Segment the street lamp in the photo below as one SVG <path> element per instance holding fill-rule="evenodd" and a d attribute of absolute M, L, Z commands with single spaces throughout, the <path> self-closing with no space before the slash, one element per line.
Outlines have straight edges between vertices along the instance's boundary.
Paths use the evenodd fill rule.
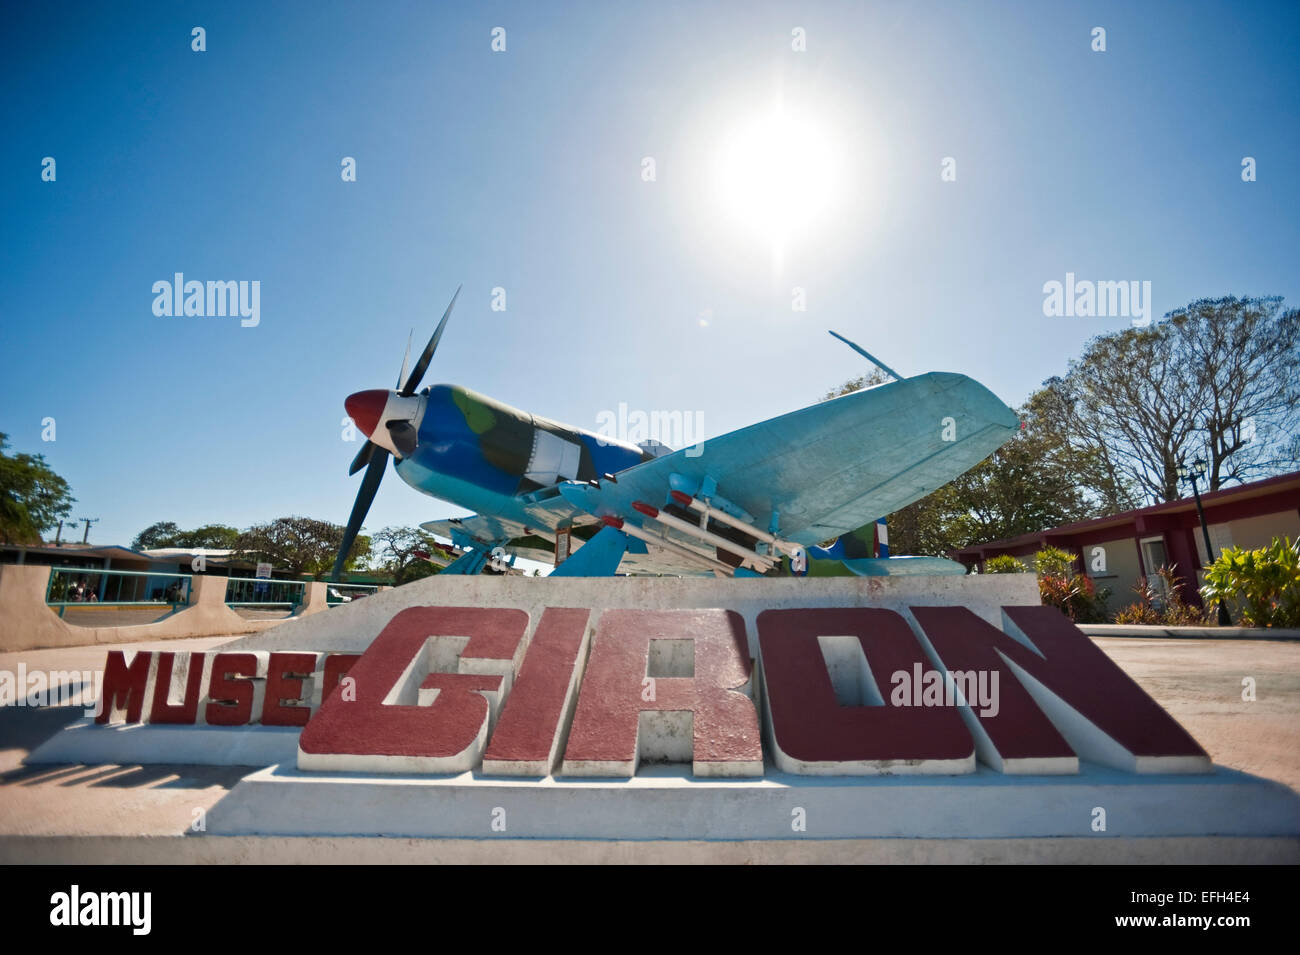
<path fill-rule="evenodd" d="M 1192 488 L 1205 546 L 1208 561 L 1212 563 L 1214 556 L 1207 524 L 1197 486 L 1197 480 L 1206 474 L 1206 460 L 1198 456 L 1190 466 L 1180 462 L 1177 467 L 1178 477 L 1189 482 Z M 1231 626 L 1231 620 L 1224 601 L 1220 600 L 1218 604 L 1218 622 L 1220 626 Z"/>

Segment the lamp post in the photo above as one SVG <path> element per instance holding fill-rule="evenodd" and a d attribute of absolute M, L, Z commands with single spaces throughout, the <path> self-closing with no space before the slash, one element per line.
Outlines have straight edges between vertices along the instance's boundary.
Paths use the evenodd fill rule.
<path fill-rule="evenodd" d="M 1206 474 L 1206 460 L 1198 456 L 1190 466 L 1180 462 L 1177 468 L 1177 475 L 1191 484 L 1205 546 L 1207 561 L 1212 562 L 1215 558 L 1212 547 L 1207 524 L 1197 486 L 1197 480 Z M 1224 601 L 1218 601 L 1218 622 L 1220 626 L 1231 626 L 1231 620 Z"/>

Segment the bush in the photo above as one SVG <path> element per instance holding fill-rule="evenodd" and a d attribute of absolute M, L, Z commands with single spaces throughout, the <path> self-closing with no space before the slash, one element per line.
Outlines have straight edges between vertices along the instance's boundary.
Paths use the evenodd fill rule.
<path fill-rule="evenodd" d="M 1037 552 L 1034 559 L 1034 565 L 1040 577 L 1046 575 L 1058 577 L 1067 577 L 1073 575 L 1073 564 L 1075 560 L 1075 556 L 1063 550 L 1049 546 Z"/>
<path fill-rule="evenodd" d="M 1274 538 L 1269 546 L 1250 551 L 1239 548 L 1229 548 L 1207 569 L 1205 583 L 1200 593 L 1209 602 L 1234 604 L 1239 621 L 1247 626 L 1266 627 L 1300 627 L 1300 540 L 1293 544 L 1289 537 L 1284 539 Z"/>
<path fill-rule="evenodd" d="M 984 572 L 988 574 L 1015 573 L 1028 573 L 1028 568 L 1016 558 L 1009 555 L 998 555 L 985 561 Z"/>
<path fill-rule="evenodd" d="M 1140 577 L 1133 589 L 1139 600 L 1114 614 L 1114 622 L 1120 624 L 1136 624 L 1173 626 L 1204 625 L 1212 619 L 1205 609 L 1188 604 L 1183 601 L 1180 586 L 1183 580 L 1175 574 L 1176 565 L 1159 568 L 1155 573 L 1164 583 L 1163 590 L 1153 587 L 1147 577 Z"/>
<path fill-rule="evenodd" d="M 1100 623 L 1106 620 L 1105 601 L 1111 591 L 1104 589 L 1098 590 L 1090 577 L 1072 572 L 1074 557 L 1065 551 L 1049 547 L 1038 552 L 1035 557 L 1040 595 L 1043 604 L 1056 607 L 1077 623 Z"/>

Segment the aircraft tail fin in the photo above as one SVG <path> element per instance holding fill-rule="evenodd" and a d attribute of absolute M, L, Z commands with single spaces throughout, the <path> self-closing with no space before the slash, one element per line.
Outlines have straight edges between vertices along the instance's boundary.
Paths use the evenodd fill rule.
<path fill-rule="evenodd" d="M 883 520 L 869 523 L 839 536 L 830 547 L 824 548 L 815 547 L 809 548 L 809 557 L 849 560 L 880 557 L 885 558 L 889 556 L 887 534 Z"/>

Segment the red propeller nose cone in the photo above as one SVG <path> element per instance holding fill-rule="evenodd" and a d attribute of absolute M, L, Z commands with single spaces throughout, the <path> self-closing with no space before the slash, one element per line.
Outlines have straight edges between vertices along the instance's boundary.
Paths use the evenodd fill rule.
<path fill-rule="evenodd" d="M 367 390 L 350 395 L 345 401 L 345 409 L 354 423 L 367 437 L 371 436 L 378 425 L 388 400 L 388 392 L 384 390 Z"/>

